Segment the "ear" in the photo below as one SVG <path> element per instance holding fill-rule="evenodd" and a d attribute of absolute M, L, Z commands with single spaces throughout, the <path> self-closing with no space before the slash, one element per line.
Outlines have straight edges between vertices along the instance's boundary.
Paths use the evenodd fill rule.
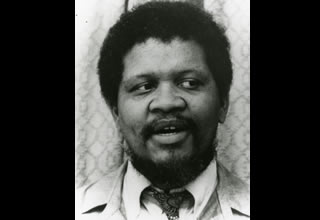
<path fill-rule="evenodd" d="M 220 123 L 224 123 L 225 120 L 227 115 L 229 104 L 229 97 L 226 97 L 226 98 L 222 100 L 219 112 L 219 121 Z"/>
<path fill-rule="evenodd" d="M 111 113 L 115 121 L 119 120 L 118 119 L 118 108 L 116 106 L 112 106 L 114 107 L 111 107 Z"/>
<path fill-rule="evenodd" d="M 120 135 L 120 140 L 121 138 L 121 132 L 119 120 L 119 115 L 117 107 L 111 107 L 111 111 L 113 118 L 115 122 L 115 125 L 119 135 Z"/>
<path fill-rule="evenodd" d="M 117 133 L 120 145 L 123 147 L 124 147 L 124 143 L 125 141 L 122 134 L 120 127 L 119 118 L 118 108 L 116 107 L 112 107 L 111 110 L 112 115 L 114 119 L 116 128 L 117 129 Z"/>
<path fill-rule="evenodd" d="M 115 122 L 117 128 L 119 131 L 119 117 L 118 108 L 116 106 L 112 106 L 114 107 L 111 107 L 111 113 Z"/>

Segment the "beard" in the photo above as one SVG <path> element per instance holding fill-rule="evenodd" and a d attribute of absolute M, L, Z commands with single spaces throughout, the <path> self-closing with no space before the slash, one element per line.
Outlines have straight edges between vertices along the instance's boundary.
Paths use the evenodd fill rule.
<path fill-rule="evenodd" d="M 126 147 L 125 150 L 130 159 L 133 166 L 142 174 L 155 186 L 159 188 L 164 190 L 168 190 L 176 188 L 181 188 L 195 179 L 204 171 L 216 155 L 216 142 L 215 140 L 213 146 L 209 146 L 203 151 L 199 153 L 193 152 L 192 156 L 178 157 L 174 157 L 167 161 L 157 163 L 148 158 L 144 158 L 134 152 L 134 150 L 129 146 Z"/>

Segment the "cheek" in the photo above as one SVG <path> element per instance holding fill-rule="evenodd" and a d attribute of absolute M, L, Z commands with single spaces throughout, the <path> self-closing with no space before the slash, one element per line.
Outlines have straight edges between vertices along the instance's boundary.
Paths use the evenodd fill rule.
<path fill-rule="evenodd" d="M 200 95 L 191 99 L 189 99 L 189 103 L 190 109 L 193 113 L 195 113 L 200 116 L 205 117 L 209 117 L 218 114 L 220 108 L 220 104 L 218 98 L 214 95 L 210 95 L 214 93 L 211 93 L 207 92 Z"/>
<path fill-rule="evenodd" d="M 203 95 L 202 97 L 198 97 L 194 99 L 192 100 L 194 100 L 190 106 L 190 110 L 200 130 L 201 135 L 203 134 L 207 134 L 209 135 L 213 133 L 216 128 L 217 124 L 218 124 L 219 118 L 220 105 L 218 99 L 215 98 L 215 96 Z"/>
<path fill-rule="evenodd" d="M 118 107 L 120 123 L 120 128 L 128 130 L 135 131 L 139 130 L 140 126 L 141 128 L 145 122 L 145 109 L 143 104 L 139 103 L 129 100 L 120 100 L 119 103 Z"/>

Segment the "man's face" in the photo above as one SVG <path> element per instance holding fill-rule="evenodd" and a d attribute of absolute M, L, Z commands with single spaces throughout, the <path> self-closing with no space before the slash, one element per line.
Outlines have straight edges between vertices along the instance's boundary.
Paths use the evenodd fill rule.
<path fill-rule="evenodd" d="M 205 55 L 201 47 L 195 41 L 186 41 L 176 38 L 168 43 L 164 43 L 154 38 L 150 38 L 143 43 L 136 44 L 124 57 L 124 69 L 118 95 L 118 106 L 114 111 L 117 123 L 131 151 L 139 157 L 157 164 L 163 164 L 183 160 L 187 161 L 198 156 L 208 148 L 212 147 L 212 143 L 215 137 L 218 121 L 223 122 L 226 114 L 226 108 L 221 105 L 216 84 L 205 60 Z"/>

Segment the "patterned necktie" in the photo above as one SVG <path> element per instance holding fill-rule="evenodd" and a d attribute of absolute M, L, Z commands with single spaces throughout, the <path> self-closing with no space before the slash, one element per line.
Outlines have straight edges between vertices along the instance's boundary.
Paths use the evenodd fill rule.
<path fill-rule="evenodd" d="M 168 220 L 178 220 L 179 218 L 179 210 L 180 206 L 185 199 L 189 199 L 193 196 L 186 190 L 179 192 L 172 193 L 160 192 L 153 188 L 149 186 L 146 190 L 147 193 L 158 201 L 163 211 L 167 216 Z"/>

